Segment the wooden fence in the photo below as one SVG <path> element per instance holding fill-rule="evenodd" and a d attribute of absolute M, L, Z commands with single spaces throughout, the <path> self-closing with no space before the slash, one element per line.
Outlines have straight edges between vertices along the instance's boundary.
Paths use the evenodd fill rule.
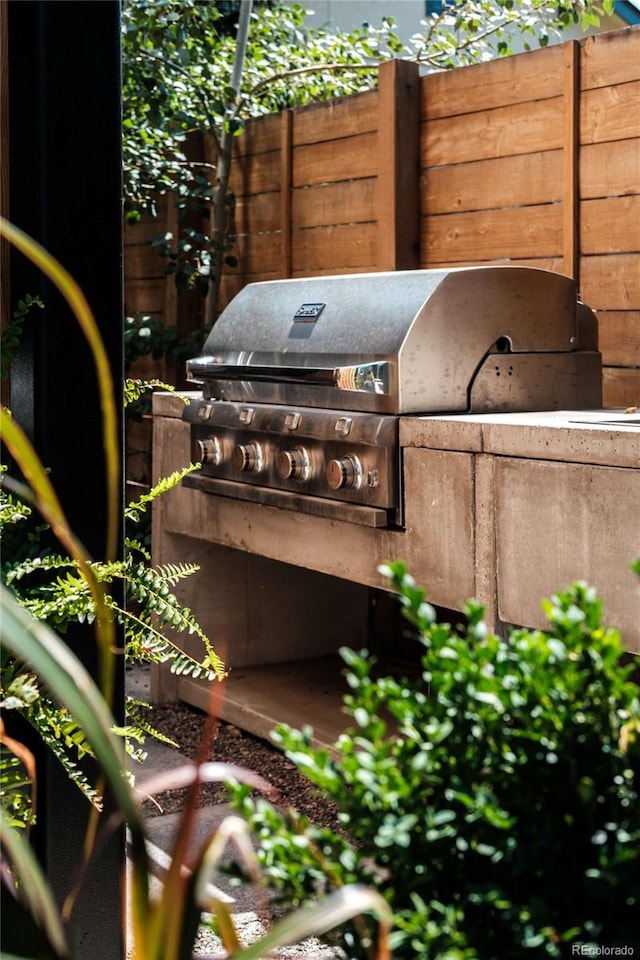
<path fill-rule="evenodd" d="M 287 277 L 506 262 L 536 265 L 576 276 L 582 298 L 598 312 L 605 406 L 640 405 L 640 28 L 629 28 L 493 62 L 419 78 L 415 65 L 396 60 L 381 67 L 376 91 L 253 120 L 237 141 L 232 187 L 236 196 L 235 221 L 239 267 L 227 274 L 222 290 L 225 301 L 249 281 Z M 126 309 L 163 314 L 170 323 L 185 323 L 172 281 L 163 278 L 161 261 L 148 244 L 151 234 L 165 230 L 159 221 L 129 228 L 126 255 Z"/>

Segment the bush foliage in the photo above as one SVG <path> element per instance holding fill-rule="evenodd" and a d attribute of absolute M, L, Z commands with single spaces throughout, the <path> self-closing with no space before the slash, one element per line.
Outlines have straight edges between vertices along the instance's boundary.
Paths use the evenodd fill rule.
<path fill-rule="evenodd" d="M 546 632 L 512 629 L 506 640 L 487 632 L 480 605 L 468 604 L 464 629 L 437 622 L 434 611 L 400 562 L 387 568 L 419 647 L 419 669 L 406 679 L 374 675 L 374 661 L 367 653 L 342 650 L 350 692 L 344 703 L 352 724 L 330 751 L 311 747 L 311 731 L 280 726 L 274 736 L 300 771 L 337 805 L 344 833 L 340 836 L 252 798 L 247 788 L 233 787 L 234 804 L 246 814 L 260 842 L 260 857 L 271 882 L 288 902 L 304 902 L 321 889 L 359 880 L 377 884 L 395 911 L 394 957 L 416 960 L 514 960 L 571 956 L 576 944 L 598 943 L 613 947 L 637 944 L 640 895 L 640 704 L 637 688 L 622 661 L 624 652 L 618 632 L 601 626 L 601 604 L 592 589 L 581 583 L 543 603 L 550 626 Z M 365 956 L 363 939 L 345 927 L 341 943 L 350 958 Z"/>

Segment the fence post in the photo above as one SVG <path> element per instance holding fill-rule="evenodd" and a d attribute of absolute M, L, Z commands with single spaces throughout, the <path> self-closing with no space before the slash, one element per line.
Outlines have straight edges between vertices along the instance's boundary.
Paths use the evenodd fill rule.
<path fill-rule="evenodd" d="M 378 80 L 378 162 L 377 189 L 378 233 L 378 270 L 383 271 L 418 268 L 419 264 L 419 235 L 420 221 L 419 198 L 420 156 L 419 152 L 420 132 L 420 79 L 417 63 L 395 59 L 380 65 Z"/>
<path fill-rule="evenodd" d="M 579 65 L 580 61 L 580 46 L 578 41 L 572 39 L 563 44 L 563 212 L 562 247 L 563 273 L 578 280 L 579 209 L 578 159 L 580 146 Z"/>

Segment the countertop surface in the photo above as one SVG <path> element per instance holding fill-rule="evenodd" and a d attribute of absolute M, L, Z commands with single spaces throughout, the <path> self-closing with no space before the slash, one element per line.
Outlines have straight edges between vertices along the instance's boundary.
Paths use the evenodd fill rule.
<path fill-rule="evenodd" d="M 640 415 L 634 407 L 628 410 L 607 408 L 594 410 L 574 410 L 445 416 L 403 417 L 400 424 L 400 442 L 402 447 L 424 447 L 539 459 L 557 460 L 632 468 L 640 468 Z"/>
<path fill-rule="evenodd" d="M 400 417 L 400 446 L 414 447 L 583 463 L 629 468 L 640 468 L 640 413 L 637 408 L 600 408 L 591 410 L 569 410 L 513 413 L 408 415 Z M 155 416 L 181 420 L 185 402 L 201 394 L 192 391 L 180 393 L 155 393 L 153 399 L 153 412 Z"/>

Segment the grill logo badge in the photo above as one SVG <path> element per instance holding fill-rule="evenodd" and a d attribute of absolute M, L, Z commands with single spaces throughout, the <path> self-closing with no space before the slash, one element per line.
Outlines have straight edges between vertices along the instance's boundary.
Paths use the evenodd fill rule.
<path fill-rule="evenodd" d="M 303 303 L 296 312 L 293 319 L 294 323 L 314 323 L 318 318 L 326 305 L 326 303 Z"/>

